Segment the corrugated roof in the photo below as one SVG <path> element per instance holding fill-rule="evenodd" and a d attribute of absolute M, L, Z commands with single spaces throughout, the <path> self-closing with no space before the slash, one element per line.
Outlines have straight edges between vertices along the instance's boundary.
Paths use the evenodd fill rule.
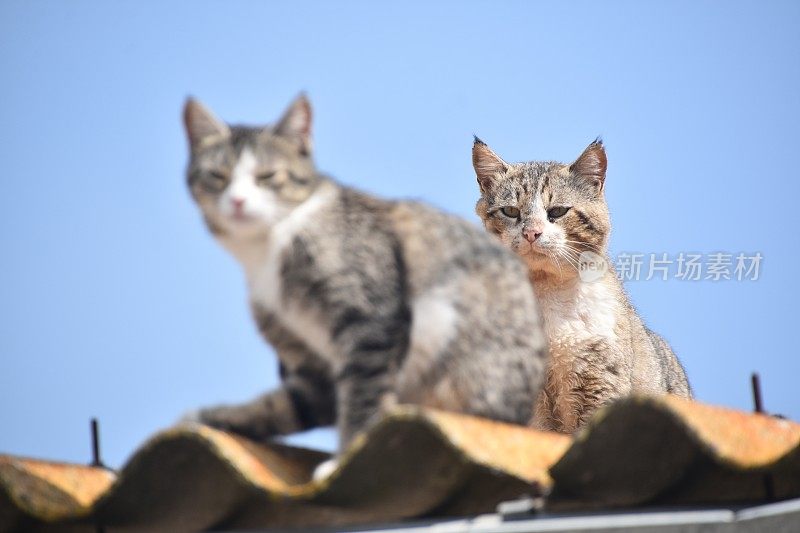
<path fill-rule="evenodd" d="M 568 513 L 554 513 L 538 512 L 534 514 L 509 516 L 498 513 L 451 519 L 446 518 L 408 521 L 392 524 L 348 527 L 347 532 L 354 533 L 368 531 L 376 533 L 565 533 L 742 533 L 797 533 L 800 529 L 800 498 L 775 503 L 748 505 L 725 506 L 636 508 L 632 510 L 603 510 L 592 512 Z M 330 533 L 336 528 L 313 528 L 316 533 Z"/>
<path fill-rule="evenodd" d="M 767 501 L 800 496 L 800 423 L 710 406 L 671 397 L 630 397 L 600 410 L 586 428 L 573 437 L 448 413 L 404 407 L 382 421 L 353 445 L 332 477 L 317 483 L 309 482 L 312 470 L 328 455 L 275 443 L 263 445 L 201 426 L 172 428 L 153 437 L 136 452 L 117 476 L 102 469 L 0 456 L 0 532 L 40 527 L 46 530 L 94 530 L 95 525 L 147 531 L 193 531 L 214 528 L 251 528 L 372 523 L 419 517 L 469 516 L 493 511 L 498 503 L 526 495 L 543 497 L 549 511 L 648 505 Z"/>

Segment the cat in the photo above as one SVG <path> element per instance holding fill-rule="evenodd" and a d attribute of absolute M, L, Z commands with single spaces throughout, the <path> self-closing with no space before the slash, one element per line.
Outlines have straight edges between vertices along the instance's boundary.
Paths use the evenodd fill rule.
<path fill-rule="evenodd" d="M 616 398 L 633 393 L 670 393 L 691 399 L 692 393 L 683 367 L 666 341 L 646 327 L 629 300 L 607 257 L 607 245 L 611 227 L 608 207 L 604 198 L 607 158 L 602 141 L 597 139 L 571 164 L 548 162 L 506 163 L 486 144 L 475 136 L 471 158 L 481 193 L 475 209 L 486 229 L 525 261 L 542 312 L 549 345 L 550 359 L 544 388 L 536 404 L 535 425 L 541 429 L 572 432 L 584 425 L 596 409 Z M 609 268 L 581 277 L 579 270 L 586 259 Z"/>
<path fill-rule="evenodd" d="M 340 184 L 318 172 L 312 159 L 311 138 L 312 111 L 307 97 L 299 95 L 275 126 L 250 127 L 226 125 L 195 99 L 186 100 L 184 122 L 190 146 L 188 186 L 212 235 L 240 262 L 248 287 L 251 310 L 261 333 L 275 349 L 280 363 L 281 386 L 244 404 L 201 408 L 195 415 L 197 421 L 259 441 L 319 426 L 336 425 L 340 450 L 344 450 L 356 436 L 395 404 L 406 403 L 465 413 L 518 424 L 528 424 L 533 416 L 533 403 L 545 376 L 547 347 L 534 292 L 527 283 L 526 267 L 516 256 L 476 226 L 421 203 L 379 199 Z"/>

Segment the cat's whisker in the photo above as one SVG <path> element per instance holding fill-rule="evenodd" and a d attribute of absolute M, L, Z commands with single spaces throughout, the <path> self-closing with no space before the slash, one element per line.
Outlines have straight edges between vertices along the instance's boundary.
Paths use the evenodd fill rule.
<path fill-rule="evenodd" d="M 573 263 L 576 267 L 580 262 L 580 253 L 574 249 L 569 246 L 565 246 L 558 251 L 562 256 L 566 258 L 570 258 L 575 263 Z"/>
<path fill-rule="evenodd" d="M 584 242 L 586 241 L 581 241 L 569 239 L 564 239 L 565 244 L 566 243 L 577 244 L 585 247 L 588 248 L 594 249 L 598 249 L 596 246 L 590 243 Z"/>
<path fill-rule="evenodd" d="M 567 245 L 563 248 L 566 253 L 569 253 L 579 264 L 581 261 L 581 256 L 586 250 L 579 250 L 569 245 Z M 604 255 L 599 253 L 598 253 L 598 255 Z"/>
<path fill-rule="evenodd" d="M 563 258 L 572 266 L 577 270 L 579 270 L 579 261 L 575 258 L 567 254 L 560 254 L 562 258 Z"/>
<path fill-rule="evenodd" d="M 562 241 L 568 245 L 576 244 L 587 249 L 581 251 L 587 251 L 585 250 L 591 251 L 600 255 L 606 254 L 601 250 L 595 246 L 588 243 L 572 240 L 566 239 Z"/>
<path fill-rule="evenodd" d="M 559 272 L 559 277 L 563 277 L 561 266 L 559 259 L 558 254 L 548 252 L 548 256 L 552 258 L 555 262 Z"/>
<path fill-rule="evenodd" d="M 564 259 L 567 263 L 576 268 L 576 263 L 573 258 L 568 255 L 563 253 L 565 251 L 562 249 L 555 249 L 553 250 L 548 250 L 547 255 L 556 262 L 560 268 L 560 258 Z M 563 274 L 560 270 L 558 274 Z"/>

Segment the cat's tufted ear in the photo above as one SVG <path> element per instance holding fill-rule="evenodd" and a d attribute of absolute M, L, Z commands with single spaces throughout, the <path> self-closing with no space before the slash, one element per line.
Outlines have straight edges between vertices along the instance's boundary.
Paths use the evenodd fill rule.
<path fill-rule="evenodd" d="M 183 116 L 184 124 L 191 148 L 195 148 L 206 142 L 216 139 L 227 137 L 230 133 L 228 126 L 217 118 L 214 114 L 198 101 L 190 97 L 186 101 L 184 107 Z"/>
<path fill-rule="evenodd" d="M 495 184 L 498 177 L 508 169 L 508 165 L 496 154 L 491 150 L 487 144 L 475 136 L 472 151 L 472 157 L 473 165 L 481 192 L 485 193 L 492 189 Z"/>
<path fill-rule="evenodd" d="M 607 159 L 602 140 L 599 138 L 592 142 L 569 168 L 572 173 L 585 179 L 590 181 L 596 187 L 598 191 L 602 191 L 605 181 L 607 166 Z"/>
<path fill-rule="evenodd" d="M 291 104 L 273 130 L 275 134 L 285 137 L 297 143 L 302 154 L 307 155 L 311 153 L 311 135 L 312 113 L 310 102 L 305 94 L 301 93 Z"/>

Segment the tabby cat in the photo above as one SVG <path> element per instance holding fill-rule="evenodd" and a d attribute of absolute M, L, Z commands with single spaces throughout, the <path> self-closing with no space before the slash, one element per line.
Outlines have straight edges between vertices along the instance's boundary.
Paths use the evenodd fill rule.
<path fill-rule="evenodd" d="M 473 163 L 481 194 L 476 209 L 486 228 L 526 262 L 542 313 L 549 344 L 550 358 L 545 386 L 537 402 L 535 422 L 539 428 L 570 432 L 584 425 L 594 410 L 613 399 L 635 392 L 652 393 L 670 393 L 691 398 L 691 391 L 683 368 L 668 344 L 658 335 L 646 327 L 629 300 L 607 257 L 607 246 L 611 225 L 604 193 L 607 159 L 602 141 L 596 140 L 571 164 L 548 162 L 506 163 L 476 136 L 473 146 Z M 605 266 L 605 271 L 580 273 L 587 264 L 587 259 L 596 265 Z"/>
<path fill-rule="evenodd" d="M 187 183 L 212 235 L 239 261 L 246 279 L 253 316 L 266 340 L 277 350 L 283 385 L 244 404 L 200 409 L 196 420 L 258 440 L 324 425 L 337 425 L 342 450 L 372 421 L 395 403 L 417 404 L 523 424 L 533 417 L 533 401 L 543 382 L 547 351 L 539 311 L 522 262 L 493 238 L 464 221 L 417 202 L 383 200 L 342 185 L 318 172 L 311 158 L 311 107 L 305 96 L 299 96 L 275 126 L 251 127 L 226 125 L 194 99 L 185 103 L 184 120 L 191 150 Z"/>

